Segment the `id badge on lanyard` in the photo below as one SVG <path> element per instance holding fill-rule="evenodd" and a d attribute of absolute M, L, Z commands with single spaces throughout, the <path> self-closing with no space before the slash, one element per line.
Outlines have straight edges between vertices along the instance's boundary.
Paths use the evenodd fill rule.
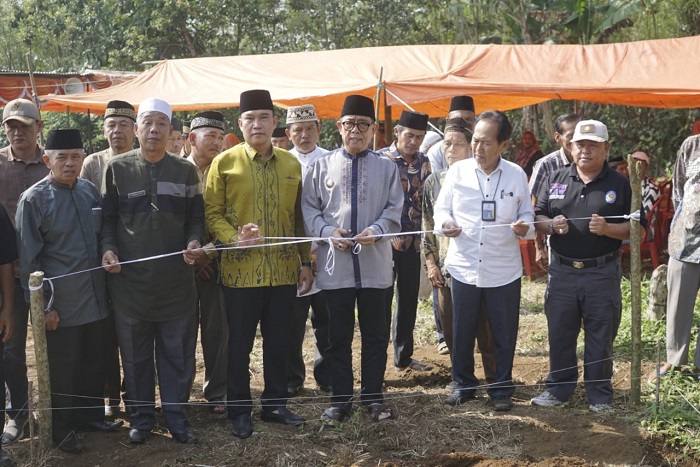
<path fill-rule="evenodd" d="M 481 208 L 482 216 L 482 221 L 496 221 L 496 201 L 487 201 L 483 200 L 481 205 L 482 209 Z"/>

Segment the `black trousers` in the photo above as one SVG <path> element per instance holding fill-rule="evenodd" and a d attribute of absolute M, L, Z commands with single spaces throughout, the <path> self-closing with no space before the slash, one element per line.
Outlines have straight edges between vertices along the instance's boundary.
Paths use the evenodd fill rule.
<path fill-rule="evenodd" d="M 113 406 L 118 406 L 122 395 L 121 393 L 125 386 L 121 374 L 121 367 L 119 357 L 119 351 L 114 310 L 110 310 L 110 314 L 105 323 L 103 358 L 104 380 L 104 396 L 108 401 L 108 405 Z M 128 399 L 124 390 L 123 399 Z"/>
<path fill-rule="evenodd" d="M 547 317 L 550 352 L 550 372 L 546 380 L 548 391 L 562 401 L 567 401 L 576 388 L 578 377 L 577 341 L 582 321 L 585 330 L 584 371 L 584 386 L 590 404 L 612 404 L 613 344 L 621 319 L 621 292 L 620 287 L 621 269 L 618 261 L 613 261 L 600 268 L 579 269 L 560 264 L 553 257 L 549 267 L 549 278 L 545 301 L 545 312 Z"/>
<path fill-rule="evenodd" d="M 389 291 L 386 310 L 387 316 L 387 322 L 392 323 L 392 338 L 394 350 L 394 366 L 404 368 L 411 363 L 414 343 L 413 336 L 417 311 L 417 306 L 420 284 L 421 261 L 419 253 L 412 246 L 408 251 L 402 252 L 393 250 L 394 275 L 396 282 L 396 306 L 392 322 L 391 317 L 391 307 L 394 294 L 393 286 Z"/>
<path fill-rule="evenodd" d="M 195 367 L 196 331 L 196 320 L 195 309 L 180 317 L 164 321 L 146 321 L 131 317 L 117 311 L 115 315 L 119 342 L 127 391 L 129 397 L 130 421 L 131 429 L 150 430 L 155 426 L 155 390 L 156 366 L 164 421 L 171 433 L 183 433 L 188 426 L 186 414 L 186 405 L 189 400 Z"/>
<path fill-rule="evenodd" d="M 287 354 L 287 384 L 291 386 L 301 386 L 305 380 L 305 367 L 302 348 L 305 333 L 309 307 L 312 309 L 311 320 L 315 338 L 314 377 L 319 386 L 330 386 L 330 376 L 324 356 L 328 345 L 328 312 L 324 292 L 320 291 L 314 294 L 296 298 L 293 310 L 290 319 L 289 350 Z"/>
<path fill-rule="evenodd" d="M 10 407 L 7 411 L 8 418 L 14 419 L 18 416 L 24 418 L 28 417 L 27 407 L 28 401 L 28 382 L 26 360 L 26 347 L 29 309 L 29 305 L 24 298 L 24 292 L 19 279 L 15 277 L 13 328 L 13 332 L 8 342 L 4 344 L 3 356 L 5 371 L 5 380 L 10 397 Z"/>
<path fill-rule="evenodd" d="M 87 422 L 100 421 L 104 419 L 103 386 L 103 342 L 106 319 L 86 324 L 67 327 L 59 327 L 54 331 L 47 331 L 46 336 L 51 389 L 52 417 L 53 440 L 59 443 L 72 431 Z"/>
<path fill-rule="evenodd" d="M 287 398 L 286 374 L 290 316 L 294 305 L 296 293 L 296 285 L 285 285 L 250 288 L 236 288 L 224 287 L 224 293 L 229 331 L 228 378 L 227 400 L 229 419 L 243 413 L 250 413 L 252 409 L 252 399 L 249 374 L 250 354 L 253 348 L 257 327 L 259 322 L 263 341 L 263 354 L 264 388 L 261 398 L 262 409 L 273 411 L 280 407 L 286 406 Z"/>
<path fill-rule="evenodd" d="M 474 346 L 479 324 L 479 318 L 483 306 L 488 318 L 495 349 L 496 367 L 494 382 L 486 389 L 491 398 L 508 397 L 514 393 L 514 386 L 512 380 L 512 369 L 519 322 L 519 309 L 521 290 L 521 278 L 500 287 L 483 288 L 463 283 L 453 277 L 451 283 L 453 315 L 453 347 L 452 352 L 453 378 L 458 384 L 458 389 L 465 390 L 478 387 L 479 383 L 474 373 Z"/>
<path fill-rule="evenodd" d="M 385 305 L 388 289 L 362 288 L 364 289 L 347 288 L 341 289 L 325 290 L 329 321 L 329 346 L 325 356 L 330 370 L 333 392 L 331 399 L 332 405 L 346 411 L 351 409 L 353 392 L 352 345 L 355 322 L 355 306 L 357 303 L 357 313 L 361 334 L 361 403 L 366 404 L 383 401 L 382 388 L 387 357 L 388 337 L 388 323 L 386 319 Z"/>

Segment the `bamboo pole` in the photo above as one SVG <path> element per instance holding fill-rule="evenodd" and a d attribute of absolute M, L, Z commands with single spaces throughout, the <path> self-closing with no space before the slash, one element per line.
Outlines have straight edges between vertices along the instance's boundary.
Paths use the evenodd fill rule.
<path fill-rule="evenodd" d="M 641 388 L 641 357 L 642 353 L 641 340 L 641 258 L 640 244 L 641 237 L 639 220 L 630 220 L 630 274 L 631 296 L 631 343 L 632 347 L 631 364 L 630 402 L 635 405 L 640 404 Z M 630 155 L 627 156 L 632 192 L 631 209 L 632 213 L 641 207 L 641 181 L 639 176 L 642 162 L 635 159 Z M 646 215 L 642 210 L 639 215 Z"/>
<path fill-rule="evenodd" d="M 31 310 L 31 318 L 35 352 L 35 360 L 38 384 L 38 396 L 37 410 L 39 418 L 39 437 L 40 447 L 43 452 L 51 447 L 52 434 L 51 392 L 45 327 L 44 322 L 44 300 L 42 287 L 44 274 L 41 270 L 30 274 L 29 282 Z"/>

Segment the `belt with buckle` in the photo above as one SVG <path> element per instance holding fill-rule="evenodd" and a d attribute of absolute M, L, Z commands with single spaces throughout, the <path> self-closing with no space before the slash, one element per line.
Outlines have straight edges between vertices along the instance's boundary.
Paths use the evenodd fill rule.
<path fill-rule="evenodd" d="M 578 269 L 582 269 L 594 267 L 601 267 L 618 258 L 619 253 L 617 250 L 601 257 L 586 259 L 574 259 L 565 257 L 558 254 L 554 253 L 558 258 L 559 263 L 568 266 Z"/>

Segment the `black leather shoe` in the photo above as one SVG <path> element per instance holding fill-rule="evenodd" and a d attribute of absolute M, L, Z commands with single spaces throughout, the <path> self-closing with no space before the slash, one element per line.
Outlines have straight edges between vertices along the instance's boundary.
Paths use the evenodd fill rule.
<path fill-rule="evenodd" d="M 475 400 L 475 392 L 472 390 L 461 390 L 457 389 L 452 392 L 452 394 L 445 399 L 444 404 L 452 406 L 455 406 L 470 400 Z"/>
<path fill-rule="evenodd" d="M 173 440 L 179 443 L 184 444 L 197 444 L 198 442 L 197 438 L 191 430 L 188 428 L 183 432 L 175 433 L 171 433 Z"/>
<path fill-rule="evenodd" d="M 244 439 L 249 437 L 253 434 L 253 429 L 251 419 L 251 415 L 248 413 L 244 413 L 236 416 L 232 421 L 232 433 L 236 438 Z"/>
<path fill-rule="evenodd" d="M 116 430 L 122 426 L 124 422 L 122 421 L 111 422 L 107 421 L 96 421 L 94 422 L 90 422 L 83 424 L 82 428 L 89 431 L 102 432 L 111 432 Z"/>
<path fill-rule="evenodd" d="M 134 428 L 129 431 L 128 438 L 129 442 L 135 444 L 143 444 L 147 439 L 150 434 L 150 430 L 142 430 Z"/>
<path fill-rule="evenodd" d="M 58 443 L 58 448 L 62 451 L 68 453 L 77 453 L 83 450 L 83 445 L 82 443 L 74 432 L 70 432 L 63 440 Z"/>
<path fill-rule="evenodd" d="M 277 423 L 293 426 L 299 426 L 305 422 L 304 418 L 290 411 L 285 407 L 280 407 L 274 410 L 263 410 L 261 414 L 261 419 L 268 422 Z"/>
<path fill-rule="evenodd" d="M 493 402 L 495 410 L 498 411 L 505 411 L 509 410 L 513 407 L 513 403 L 511 398 L 509 397 L 503 397 L 501 398 L 493 398 Z"/>

